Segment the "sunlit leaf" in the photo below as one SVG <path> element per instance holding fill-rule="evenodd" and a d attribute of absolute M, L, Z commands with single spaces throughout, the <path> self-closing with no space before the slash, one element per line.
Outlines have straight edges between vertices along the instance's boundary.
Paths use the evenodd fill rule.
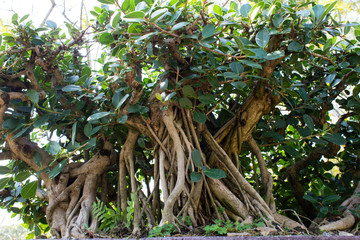
<path fill-rule="evenodd" d="M 21 194 L 22 198 L 27 199 L 33 198 L 35 196 L 38 183 L 38 181 L 33 181 L 31 182 L 30 182 L 24 185 L 21 191 Z"/>

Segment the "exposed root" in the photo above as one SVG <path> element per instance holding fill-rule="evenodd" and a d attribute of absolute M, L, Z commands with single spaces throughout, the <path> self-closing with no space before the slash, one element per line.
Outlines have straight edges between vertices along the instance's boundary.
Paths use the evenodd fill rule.
<path fill-rule="evenodd" d="M 341 206 L 346 207 L 346 209 L 344 212 L 344 217 L 337 221 L 328 223 L 319 227 L 320 230 L 327 231 L 339 230 L 340 231 L 349 229 L 353 227 L 356 221 L 356 217 L 352 214 L 350 210 L 355 209 L 356 209 L 357 205 L 360 204 L 360 197 L 356 194 L 360 192 L 360 182 L 358 182 L 358 184 L 355 190 L 353 195 L 342 203 Z"/>

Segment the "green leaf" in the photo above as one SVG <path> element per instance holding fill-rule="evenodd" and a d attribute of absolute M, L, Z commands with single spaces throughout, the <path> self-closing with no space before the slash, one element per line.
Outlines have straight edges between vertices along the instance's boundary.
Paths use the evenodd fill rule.
<path fill-rule="evenodd" d="M 138 145 L 142 148 L 145 148 L 145 143 L 144 139 L 140 137 L 140 139 L 139 137 L 137 141 Z"/>
<path fill-rule="evenodd" d="M 289 154 L 293 157 L 299 156 L 299 154 L 298 150 L 290 146 L 283 146 L 284 151 Z"/>
<path fill-rule="evenodd" d="M 154 22 L 158 21 L 158 19 L 162 16 L 167 12 L 168 12 L 168 9 L 164 8 L 163 9 L 159 9 L 155 11 L 151 14 L 150 22 Z"/>
<path fill-rule="evenodd" d="M 278 28 L 280 27 L 283 21 L 283 17 L 279 14 L 275 14 L 272 19 L 272 22 L 275 27 Z"/>
<path fill-rule="evenodd" d="M 314 13 L 315 18 L 319 20 L 319 18 L 320 20 L 322 16 L 325 11 L 325 7 L 322 5 L 315 5 L 312 9 L 312 10 Z"/>
<path fill-rule="evenodd" d="M 331 134 L 327 133 L 323 136 L 324 139 L 337 145 L 345 145 L 347 142 L 345 138 L 343 137 L 338 133 Z"/>
<path fill-rule="evenodd" d="M 76 136 L 76 132 L 77 124 L 79 122 L 75 122 L 72 127 L 72 132 L 71 141 L 72 145 L 75 145 Z"/>
<path fill-rule="evenodd" d="M 309 201 L 313 203 L 317 203 L 318 202 L 317 199 L 316 199 L 313 197 L 309 195 L 304 195 L 303 197 L 304 199 Z"/>
<path fill-rule="evenodd" d="M 212 95 L 210 94 L 204 94 L 199 96 L 199 101 L 204 104 L 211 104 L 216 102 L 216 101 Z"/>
<path fill-rule="evenodd" d="M 37 187 L 38 183 L 38 181 L 34 181 L 30 182 L 24 185 L 21 191 L 21 194 L 22 198 L 27 199 L 29 199 L 35 197 Z"/>
<path fill-rule="evenodd" d="M 48 123 L 49 117 L 51 116 L 47 115 L 42 115 L 44 116 L 41 116 L 35 121 L 33 125 L 35 128 L 43 125 L 47 123 Z"/>
<path fill-rule="evenodd" d="M 96 127 L 95 127 L 91 130 L 90 135 L 90 136 L 98 132 L 103 126 L 101 125 Z"/>
<path fill-rule="evenodd" d="M 112 21 L 112 24 L 111 24 L 113 28 L 116 28 L 118 24 L 120 21 L 121 16 L 121 12 L 118 12 L 114 17 Z"/>
<path fill-rule="evenodd" d="M 266 28 L 261 30 L 256 34 L 255 40 L 258 45 L 263 48 L 265 48 L 267 45 L 269 41 L 270 37 L 268 30 Z"/>
<path fill-rule="evenodd" d="M 248 17 L 248 15 L 251 9 L 252 8 L 250 4 L 246 3 L 247 4 L 242 4 L 240 8 L 240 12 L 243 18 L 244 17 Z"/>
<path fill-rule="evenodd" d="M 145 17 L 145 13 L 141 11 L 135 11 L 133 12 L 132 12 L 124 16 L 124 18 L 130 18 L 143 19 Z"/>
<path fill-rule="evenodd" d="M 125 124 L 128 118 L 128 116 L 126 115 L 124 115 L 120 117 L 117 119 L 117 122 L 121 124 Z"/>
<path fill-rule="evenodd" d="M 38 92 L 33 89 L 29 89 L 26 94 L 26 95 L 31 101 L 32 102 L 35 104 L 38 104 L 39 99 L 39 95 Z"/>
<path fill-rule="evenodd" d="M 46 151 L 53 155 L 57 155 L 61 150 L 61 148 L 58 142 L 56 141 L 50 141 L 47 145 Z"/>
<path fill-rule="evenodd" d="M 196 148 L 194 148 L 192 154 L 192 159 L 196 167 L 201 167 L 202 163 L 202 159 L 201 154 Z"/>
<path fill-rule="evenodd" d="M 279 50 L 277 51 L 272 52 L 268 54 L 267 53 L 266 60 L 273 60 L 283 57 L 285 53 L 284 52 L 283 50 Z"/>
<path fill-rule="evenodd" d="M 193 182 L 197 182 L 201 181 L 202 176 L 200 176 L 202 175 L 196 172 L 192 172 L 190 175 L 190 180 Z"/>
<path fill-rule="evenodd" d="M 199 123 L 204 124 L 206 122 L 207 118 L 206 114 L 203 113 L 199 111 L 195 111 L 194 114 L 194 120 Z"/>
<path fill-rule="evenodd" d="M 37 45 L 41 45 L 45 44 L 43 40 L 38 36 L 33 36 L 31 40 L 32 44 Z"/>
<path fill-rule="evenodd" d="M 193 88 L 189 85 L 185 85 L 182 90 L 185 97 L 192 98 L 194 98 L 196 94 Z"/>
<path fill-rule="evenodd" d="M 340 198 L 341 200 L 341 197 L 337 195 L 330 195 L 326 197 L 322 200 L 323 205 L 329 205 L 331 203 L 338 201 Z"/>
<path fill-rule="evenodd" d="M 130 96 L 130 94 L 126 94 L 118 103 L 116 106 L 116 109 L 119 109 L 122 105 Z"/>
<path fill-rule="evenodd" d="M 50 20 L 47 20 L 46 23 L 47 26 L 55 30 L 57 28 L 57 24 L 54 22 Z"/>
<path fill-rule="evenodd" d="M 34 162 L 39 166 L 42 167 L 42 162 L 43 162 L 41 154 L 38 152 L 34 152 L 33 157 Z"/>
<path fill-rule="evenodd" d="M 335 73 L 328 75 L 325 79 L 325 81 L 326 85 L 330 86 L 335 78 L 336 77 L 336 73 Z"/>
<path fill-rule="evenodd" d="M 57 165 L 50 173 L 49 176 L 50 179 L 52 179 L 59 175 L 65 166 L 67 162 L 67 159 L 66 159 L 62 161 L 58 164 Z"/>
<path fill-rule="evenodd" d="M 26 127 L 24 128 L 18 132 L 17 131 L 17 135 L 16 133 L 12 138 L 13 139 L 15 139 L 21 136 L 27 131 L 28 131 L 30 127 Z"/>
<path fill-rule="evenodd" d="M 313 120 L 309 115 L 305 114 L 303 115 L 303 119 L 307 126 L 311 131 L 312 132 L 313 132 L 315 124 L 314 126 L 314 124 Z"/>
<path fill-rule="evenodd" d="M 224 171 L 223 170 L 214 168 L 215 169 L 206 169 L 204 172 L 204 174 L 208 177 L 215 179 L 227 178 L 226 177 L 226 175 Z"/>
<path fill-rule="evenodd" d="M 182 28 L 188 25 L 189 24 L 191 23 L 189 22 L 182 22 L 175 24 L 172 28 L 171 30 L 174 31 Z"/>
<path fill-rule="evenodd" d="M 7 129 L 14 129 L 20 125 L 20 121 L 16 119 L 12 118 L 8 118 L 10 119 L 6 119 L 4 122 L 3 121 L 2 128 Z"/>
<path fill-rule="evenodd" d="M 112 34 L 107 32 L 106 32 L 102 34 L 101 34 L 99 38 L 99 42 L 102 44 L 106 44 L 104 45 L 110 44 L 114 42 L 114 38 Z"/>
<path fill-rule="evenodd" d="M 12 22 L 14 25 L 18 25 L 18 15 L 16 12 L 12 17 Z"/>
<path fill-rule="evenodd" d="M 358 85 L 354 87 L 353 92 L 353 96 L 359 103 L 360 101 L 360 94 L 359 96 L 360 90 L 360 85 Z"/>
<path fill-rule="evenodd" d="M 31 175 L 29 172 L 21 172 L 17 174 L 16 173 L 15 180 L 17 182 L 21 182 L 29 178 Z"/>
<path fill-rule="evenodd" d="M 202 32 L 202 36 L 204 39 L 210 37 L 214 35 L 216 30 L 214 25 L 210 24 L 209 24 L 204 27 Z"/>
<path fill-rule="evenodd" d="M 218 88 L 220 86 L 220 82 L 219 81 L 216 77 L 212 75 L 208 75 L 207 77 L 208 81 L 213 88 Z"/>
<path fill-rule="evenodd" d="M 97 0 L 101 3 L 108 4 L 115 4 L 115 0 Z"/>
<path fill-rule="evenodd" d="M 63 86 L 62 91 L 67 92 L 77 91 L 81 90 L 81 86 L 73 85 L 68 85 L 64 87 Z"/>
<path fill-rule="evenodd" d="M 235 82 L 231 82 L 232 87 L 233 86 L 237 89 L 241 90 L 247 87 L 247 84 L 241 81 L 237 81 Z"/>
<path fill-rule="evenodd" d="M 252 68 L 262 69 L 262 66 L 260 64 L 247 60 L 240 60 L 240 62 Z"/>
<path fill-rule="evenodd" d="M 337 3 L 337 1 L 332 2 L 334 3 L 326 4 L 325 7 L 326 7 L 324 12 L 321 17 L 322 18 L 326 17 L 324 16 L 326 15 L 334 8 Z"/>
<path fill-rule="evenodd" d="M 296 41 L 292 41 L 288 46 L 288 50 L 291 52 L 299 52 L 303 50 L 303 46 L 298 42 Z"/>
<path fill-rule="evenodd" d="M 84 127 L 84 132 L 85 136 L 90 137 L 91 136 L 92 124 L 91 123 L 87 123 Z"/>
<path fill-rule="evenodd" d="M 111 113 L 109 112 L 98 112 L 100 113 L 91 114 L 93 115 L 89 116 L 87 120 L 90 121 L 99 119 L 109 115 Z"/>
<path fill-rule="evenodd" d="M 221 16 L 223 15 L 223 12 L 221 7 L 215 4 L 213 7 L 213 12 Z"/>
<path fill-rule="evenodd" d="M 8 174 L 12 172 L 11 169 L 6 166 L 0 166 L 0 174 Z"/>
<path fill-rule="evenodd" d="M 191 101 L 187 98 L 180 98 L 179 101 L 180 106 L 184 108 L 189 108 L 189 109 L 193 107 L 193 105 Z"/>
<path fill-rule="evenodd" d="M 243 65 L 238 62 L 233 62 L 229 64 L 229 65 L 231 69 L 234 73 L 241 74 L 244 70 L 244 69 Z"/>
<path fill-rule="evenodd" d="M 6 186 L 9 181 L 10 181 L 11 177 L 8 177 L 0 179 L 0 189 L 2 189 Z"/>
<path fill-rule="evenodd" d="M 35 236 L 39 236 L 41 233 L 41 231 L 38 225 L 35 225 L 34 230 L 34 232 Z"/>

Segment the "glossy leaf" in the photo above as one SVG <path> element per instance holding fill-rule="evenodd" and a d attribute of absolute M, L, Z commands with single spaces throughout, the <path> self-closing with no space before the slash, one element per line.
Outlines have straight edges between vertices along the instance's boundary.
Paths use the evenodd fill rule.
<path fill-rule="evenodd" d="M 55 30 L 57 28 L 57 24 L 54 22 L 50 20 L 47 20 L 46 23 L 47 26 Z"/>
<path fill-rule="evenodd" d="M 21 191 L 21 194 L 22 198 L 26 199 L 30 199 L 34 197 L 35 196 L 38 183 L 38 181 L 34 181 L 30 182 L 24 185 Z"/>
<path fill-rule="evenodd" d="M 75 145 L 76 137 L 77 123 L 79 122 L 75 122 L 72 127 L 72 131 L 71 140 L 72 145 Z"/>
<path fill-rule="evenodd" d="M 192 157 L 193 163 L 194 163 L 196 167 L 200 167 L 202 164 L 202 160 L 201 153 L 195 148 L 194 148 L 192 153 Z"/>
<path fill-rule="evenodd" d="M 18 172 L 20 173 L 16 174 L 15 179 L 15 181 L 20 182 L 24 181 L 30 177 L 32 175 L 28 172 Z"/>
<path fill-rule="evenodd" d="M 172 28 L 171 30 L 174 31 L 182 28 L 188 25 L 189 24 L 191 23 L 189 22 L 182 22 L 175 24 Z"/>
<path fill-rule="evenodd" d="M 275 14 L 272 19 L 272 22 L 275 27 L 278 28 L 280 27 L 283 21 L 283 17 L 279 14 Z"/>
<path fill-rule="evenodd" d="M 110 44 L 114 42 L 114 38 L 112 34 L 107 32 L 106 32 L 102 34 L 101 34 L 99 38 L 99 42 L 102 44 Z"/>
<path fill-rule="evenodd" d="M 182 90 L 185 97 L 190 98 L 194 98 L 196 94 L 193 88 L 189 85 L 185 85 Z"/>
<path fill-rule="evenodd" d="M 226 178 L 226 175 L 224 171 L 223 170 L 214 168 L 215 169 L 206 169 L 204 172 L 204 174 L 208 177 L 215 179 L 219 179 Z"/>
<path fill-rule="evenodd" d="M 199 123 L 204 124 L 206 122 L 207 118 L 207 116 L 203 113 L 199 111 L 195 111 L 194 114 L 194 120 Z"/>
<path fill-rule="evenodd" d="M 205 26 L 202 31 L 202 36 L 204 39 L 212 36 L 215 34 L 215 26 L 211 24 L 209 24 Z"/>
<path fill-rule="evenodd" d="M 115 4 L 115 0 L 97 0 L 101 3 L 108 4 Z"/>
<path fill-rule="evenodd" d="M 269 33 L 267 29 L 263 29 L 259 31 L 256 35 L 255 40 L 256 42 L 260 47 L 265 48 L 267 45 L 269 41 L 270 37 Z"/>
<path fill-rule="evenodd" d="M 73 85 L 68 85 L 64 87 L 63 86 L 62 91 L 67 92 L 77 91 L 81 90 L 81 86 Z"/>
<path fill-rule="evenodd" d="M 10 169 L 6 166 L 0 166 L 0 174 L 8 174 L 12 172 L 11 169 Z"/>
<path fill-rule="evenodd" d="M 305 114 L 303 115 L 303 119 L 307 126 L 311 131 L 312 132 L 314 131 L 314 127 L 315 127 L 313 120 L 309 115 Z"/>
<path fill-rule="evenodd" d="M 36 104 L 38 104 L 39 99 L 39 95 L 38 92 L 32 89 L 29 89 L 26 94 L 27 96 L 31 101 L 32 102 Z"/>
<path fill-rule="evenodd" d="M 111 113 L 109 112 L 101 112 L 93 114 L 86 119 L 89 121 L 97 120 L 99 119 L 107 116 Z"/>
<path fill-rule="evenodd" d="M 180 98 L 179 101 L 179 105 L 180 103 L 181 107 L 186 108 L 192 108 L 193 106 L 192 102 L 187 98 Z"/>
<path fill-rule="evenodd" d="M 0 181 L 0 189 L 3 189 L 8 183 L 11 179 L 10 177 L 5 177 L 7 178 L 1 178 Z"/>
<path fill-rule="evenodd" d="M 197 182 L 201 181 L 201 177 L 202 178 L 201 174 L 200 174 L 196 172 L 191 172 L 190 176 L 190 180 L 193 182 Z"/>
<path fill-rule="evenodd" d="M 67 161 L 67 159 L 66 159 L 62 161 L 56 165 L 54 169 L 50 172 L 49 177 L 51 179 L 52 179 L 59 175 L 63 169 L 66 165 Z"/>
<path fill-rule="evenodd" d="M 233 62 L 229 64 L 229 65 L 231 69 L 234 73 L 240 74 L 244 71 L 244 67 L 238 62 Z"/>
<path fill-rule="evenodd" d="M 248 17 L 248 15 L 251 9 L 252 8 L 250 4 L 246 3 L 244 4 L 242 4 L 240 8 L 240 12 L 243 17 Z"/>
<path fill-rule="evenodd" d="M 299 52 L 303 50 L 303 46 L 298 42 L 297 41 L 293 41 L 289 44 L 288 49 L 291 52 Z"/>
<path fill-rule="evenodd" d="M 39 166 L 42 167 L 42 163 L 43 161 L 42 157 L 40 153 L 36 151 L 35 153 L 34 151 L 33 158 L 34 162 Z"/>
<path fill-rule="evenodd" d="M 324 139 L 337 145 L 345 145 L 347 142 L 345 138 L 338 133 L 332 133 L 334 134 L 326 133 L 323 137 Z"/>
<path fill-rule="evenodd" d="M 135 11 L 133 12 L 132 12 L 124 16 L 124 18 L 130 18 L 141 19 L 145 17 L 145 13 L 141 11 Z"/>

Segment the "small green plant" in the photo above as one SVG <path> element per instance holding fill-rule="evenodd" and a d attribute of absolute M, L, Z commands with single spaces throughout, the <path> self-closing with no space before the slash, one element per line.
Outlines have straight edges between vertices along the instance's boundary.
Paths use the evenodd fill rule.
<path fill-rule="evenodd" d="M 148 237 L 151 238 L 158 237 L 162 237 L 171 236 L 176 230 L 175 226 L 173 224 L 169 223 L 166 224 L 162 226 L 159 226 L 155 227 L 151 230 L 150 231 Z"/>
<path fill-rule="evenodd" d="M 97 201 L 93 203 L 93 208 L 92 212 L 94 216 L 98 219 L 99 223 L 100 223 L 99 228 L 100 231 L 107 231 L 113 228 L 120 222 L 122 218 L 122 214 L 118 210 L 118 209 L 115 210 L 111 208 L 108 208 L 102 201 L 98 200 Z"/>
<path fill-rule="evenodd" d="M 209 225 L 203 228 L 203 231 L 204 229 L 206 235 L 212 235 L 216 234 L 223 235 L 227 234 L 228 231 L 234 229 L 234 224 L 230 221 L 224 221 L 220 219 L 217 219 L 213 222 L 215 222 L 215 224 Z"/>
<path fill-rule="evenodd" d="M 264 226 L 264 222 L 260 219 L 255 220 L 253 224 L 244 224 L 237 222 L 226 221 L 219 219 L 214 220 L 215 224 L 209 225 L 203 228 L 203 231 L 204 229 L 206 235 L 225 235 L 229 232 L 239 232 L 246 231 L 253 228 L 262 227 Z"/>

